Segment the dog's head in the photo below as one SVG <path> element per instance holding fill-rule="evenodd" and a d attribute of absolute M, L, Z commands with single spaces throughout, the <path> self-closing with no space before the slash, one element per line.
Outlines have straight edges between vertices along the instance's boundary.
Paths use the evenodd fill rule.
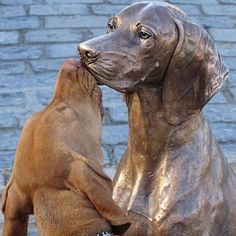
<path fill-rule="evenodd" d="M 58 77 L 56 88 L 56 97 L 63 97 L 64 100 L 73 98 L 77 104 L 85 104 L 90 107 L 86 110 L 91 110 L 100 117 L 103 117 L 102 94 L 101 89 L 98 87 L 97 82 L 91 74 L 81 65 L 80 61 L 72 59 L 65 61 L 61 67 L 59 72 Z"/>
<path fill-rule="evenodd" d="M 198 25 L 191 22 L 183 12 L 174 6 L 169 4 L 157 2 L 152 3 L 142 2 L 127 7 L 110 20 L 108 24 L 108 34 L 87 41 L 81 44 L 78 49 L 82 59 L 87 68 L 100 82 L 109 86 L 121 92 L 135 91 L 140 86 L 163 87 L 162 93 L 164 112 L 169 123 L 177 125 L 197 114 L 208 101 L 219 89 L 222 85 L 228 73 L 227 69 L 222 62 L 221 58 L 218 53 L 212 40 L 206 31 Z"/>

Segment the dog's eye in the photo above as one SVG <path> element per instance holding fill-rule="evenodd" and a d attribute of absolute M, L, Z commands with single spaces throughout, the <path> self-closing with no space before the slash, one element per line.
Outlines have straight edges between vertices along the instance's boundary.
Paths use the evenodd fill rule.
<path fill-rule="evenodd" d="M 151 37 L 151 35 L 149 33 L 142 31 L 139 32 L 139 37 L 144 40 L 145 40 Z"/>

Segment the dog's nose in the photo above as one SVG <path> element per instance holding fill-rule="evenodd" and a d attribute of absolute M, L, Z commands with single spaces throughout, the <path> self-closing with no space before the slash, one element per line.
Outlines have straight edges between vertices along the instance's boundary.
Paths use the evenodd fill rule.
<path fill-rule="evenodd" d="M 99 52 L 85 44 L 80 44 L 77 49 L 78 52 L 83 60 L 85 60 L 85 62 L 91 63 L 97 60 L 99 53 Z"/>

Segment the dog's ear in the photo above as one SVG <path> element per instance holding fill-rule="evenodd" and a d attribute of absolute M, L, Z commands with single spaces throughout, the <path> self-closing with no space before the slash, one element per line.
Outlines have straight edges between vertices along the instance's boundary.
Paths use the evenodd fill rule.
<path fill-rule="evenodd" d="M 228 70 L 223 63 L 220 56 L 217 52 L 215 45 L 207 32 L 203 28 L 198 25 L 188 21 L 183 22 L 183 23 L 176 19 L 175 21 L 178 31 L 178 42 L 164 79 L 163 92 L 163 106 L 166 118 L 171 125 L 178 125 L 200 112 L 203 107 L 209 100 L 221 87 L 228 74 Z"/>

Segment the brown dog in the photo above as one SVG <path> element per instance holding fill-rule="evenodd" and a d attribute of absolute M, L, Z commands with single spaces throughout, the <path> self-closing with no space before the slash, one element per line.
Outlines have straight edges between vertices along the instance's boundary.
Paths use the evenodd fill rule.
<path fill-rule="evenodd" d="M 201 112 L 203 107 L 215 93 L 219 90 L 227 76 L 228 72 L 216 50 L 215 46 L 207 32 L 199 26 L 190 21 L 184 13 L 174 6 L 168 4 L 155 2 L 150 3 L 142 2 L 133 5 L 123 10 L 110 20 L 108 24 L 108 34 L 82 43 L 78 48 L 85 65 L 92 74 L 101 82 L 117 90 L 125 93 L 129 114 L 129 125 L 130 129 L 128 147 L 120 163 L 115 178 L 114 198 L 118 204 L 128 211 L 133 218 L 132 226 L 126 235 L 201 236 L 236 236 L 236 177 L 233 171 L 228 165 Z"/>
<path fill-rule="evenodd" d="M 3 198 L 3 209 L 5 220 L 3 236 L 27 236 L 27 229 L 28 215 L 34 213 L 41 235 L 54 236 L 94 236 L 104 231 L 123 233 L 129 226 L 126 214 L 120 209 L 112 199 L 112 181 L 104 173 L 102 167 L 103 158 L 101 148 L 102 114 L 101 91 L 92 76 L 81 67 L 79 62 L 69 60 L 62 66 L 58 77 L 55 94 L 49 105 L 42 111 L 33 115 L 27 122 L 23 130 L 18 146 L 12 176 L 6 188 Z"/>

